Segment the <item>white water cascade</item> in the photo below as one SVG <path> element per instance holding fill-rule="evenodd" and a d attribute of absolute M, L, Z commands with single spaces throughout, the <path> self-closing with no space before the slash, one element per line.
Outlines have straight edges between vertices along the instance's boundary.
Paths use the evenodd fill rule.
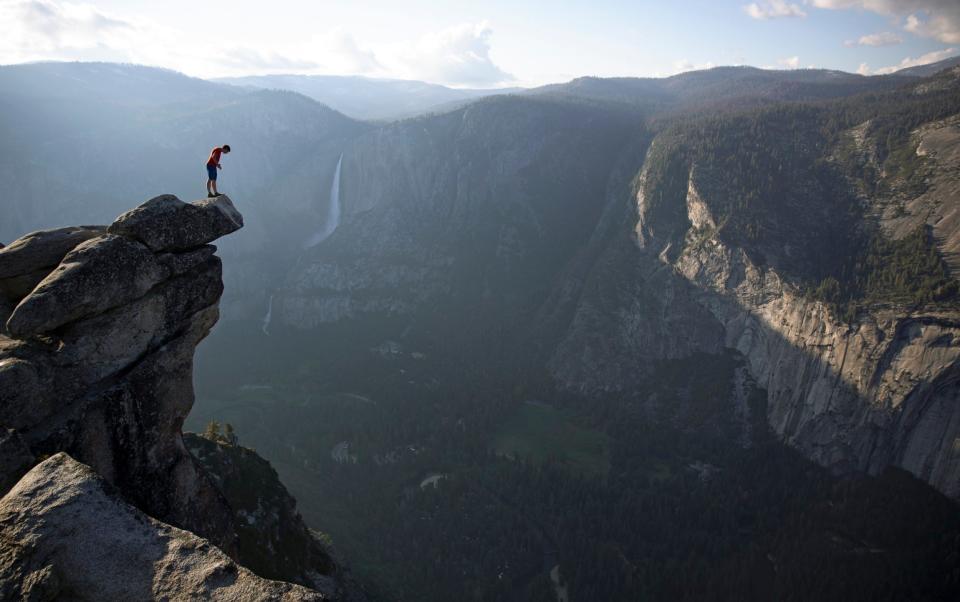
<path fill-rule="evenodd" d="M 343 155 L 341 154 L 338 161 L 330 191 L 330 202 L 325 220 L 322 228 L 313 234 L 303 245 L 304 250 L 310 249 L 327 239 L 340 225 L 341 215 L 340 182 Z M 267 310 L 263 320 L 261 329 L 264 334 L 269 336 L 269 329 L 272 319 L 274 295 L 272 294 L 269 298 Z M 300 263 L 302 254 L 296 258 L 295 265 Z"/>
<path fill-rule="evenodd" d="M 269 299 L 268 305 L 267 312 L 263 319 L 262 330 L 265 335 L 269 336 L 269 330 L 270 324 L 272 320 L 272 308 L 274 299 L 274 295 L 271 295 Z"/>
<path fill-rule="evenodd" d="M 311 236 L 304 245 L 305 250 L 311 248 L 322 242 L 330 236 L 340 224 L 341 214 L 340 186 L 342 162 L 343 157 L 342 153 L 338 161 L 330 193 L 330 203 L 325 221 L 322 228 Z"/>

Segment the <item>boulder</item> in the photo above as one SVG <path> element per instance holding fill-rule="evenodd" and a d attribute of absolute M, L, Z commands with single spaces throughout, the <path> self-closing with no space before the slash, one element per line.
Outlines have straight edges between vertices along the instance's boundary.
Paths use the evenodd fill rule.
<path fill-rule="evenodd" d="M 243 226 L 243 218 L 226 195 L 186 203 L 171 195 L 161 195 L 118 217 L 108 229 L 110 233 L 130 237 L 140 241 L 155 252 L 166 251 L 181 251 L 204 245 L 222 236 L 232 233 Z"/>
<path fill-rule="evenodd" d="M 20 338 L 52 330 L 83 317 L 99 313 L 141 297 L 158 283 L 169 276 L 169 270 L 159 263 L 153 253 L 140 243 L 119 236 L 105 235 L 82 243 L 64 257 L 60 265 L 43 280 L 14 310 L 7 322 L 7 329 L 12 336 Z"/>
<path fill-rule="evenodd" d="M 325 596 L 296 585 L 263 579 L 238 565 L 207 540 L 149 517 L 126 502 L 119 494 L 89 467 L 60 452 L 33 468 L 0 501 L 0 536 L 7 551 L 0 555 L 0 600 L 147 600 L 314 601 L 326 600 Z"/>
<path fill-rule="evenodd" d="M 145 295 L 133 301 L 96 315 L 67 324 L 58 330 L 59 351 L 57 355 L 58 362 L 75 371 L 83 386 L 90 386 L 109 375 L 129 371 L 136 361 L 146 358 L 151 351 L 171 344 L 177 337 L 188 336 L 198 342 L 213 325 L 200 320 L 202 312 L 215 307 L 223 290 L 220 259 L 213 257 L 192 272 L 171 278 L 157 285 Z M 192 355 L 192 348 L 184 351 L 189 359 Z M 212 312 L 211 320 L 216 321 L 216 311 Z"/>
<path fill-rule="evenodd" d="M 106 228 L 102 226 L 76 226 L 36 232 L 24 236 L 5 247 L 0 244 L 0 280 L 21 276 L 54 267 L 72 250 L 82 242 L 104 234 Z"/>

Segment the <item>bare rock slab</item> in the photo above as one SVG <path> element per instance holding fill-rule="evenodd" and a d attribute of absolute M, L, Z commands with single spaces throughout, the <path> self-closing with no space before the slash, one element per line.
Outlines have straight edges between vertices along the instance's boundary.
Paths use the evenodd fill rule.
<path fill-rule="evenodd" d="M 0 280 L 21 276 L 56 266 L 68 253 L 81 243 L 105 233 L 106 228 L 102 226 L 78 226 L 34 232 L 24 236 L 5 247 L 0 246 Z"/>
<path fill-rule="evenodd" d="M 206 540 L 153 519 L 127 503 L 90 468 L 60 452 L 30 470 L 0 502 L 0 537 L 5 543 L 0 559 L 0 600 L 51 600 L 60 599 L 130 601 L 169 600 L 201 600 L 255 602 L 271 600 L 293 602 L 326 600 L 325 596 L 300 586 L 260 578 L 237 564 Z"/>
<path fill-rule="evenodd" d="M 106 235 L 84 242 L 66 255 L 58 267 L 45 278 L 14 310 L 7 322 L 7 328 L 11 335 L 19 338 L 50 331 L 83 317 L 96 314 L 139 298 L 160 282 L 169 276 L 169 272 L 143 244 L 119 236 Z"/>
<path fill-rule="evenodd" d="M 243 227 L 243 218 L 226 195 L 187 203 L 172 195 L 161 195 L 118 217 L 108 229 L 110 233 L 126 236 L 140 241 L 155 252 L 166 251 L 182 251 L 201 246 Z"/>

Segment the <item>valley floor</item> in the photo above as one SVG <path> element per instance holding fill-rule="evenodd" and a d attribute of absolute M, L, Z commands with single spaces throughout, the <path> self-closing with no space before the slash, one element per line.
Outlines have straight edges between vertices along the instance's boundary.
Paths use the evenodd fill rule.
<path fill-rule="evenodd" d="M 470 374 L 462 364 L 426 361 L 420 356 L 441 357 L 422 345 L 404 344 L 399 353 L 384 355 L 366 341 L 329 351 L 340 359 L 320 369 L 326 355 L 289 370 L 269 387 L 225 387 L 201 379 L 200 398 L 187 426 L 200 431 L 208 419 L 232 423 L 244 443 L 272 461 L 311 527 L 325 532 L 377 600 L 708 600 L 753 599 L 807 600 L 946 599 L 960 591 L 960 578 L 951 569 L 960 535 L 960 517 L 955 504 L 902 471 L 892 470 L 878 478 L 837 479 L 775 440 L 762 420 L 764 396 L 744 375 L 736 355 L 706 356 L 661 364 L 640 396 L 583 399 L 512 381 L 497 373 Z M 728 411 L 737 396 L 749 407 L 745 416 Z M 744 420 L 749 421 L 751 437 L 743 439 Z M 217 401 L 203 395 L 216 390 Z"/>

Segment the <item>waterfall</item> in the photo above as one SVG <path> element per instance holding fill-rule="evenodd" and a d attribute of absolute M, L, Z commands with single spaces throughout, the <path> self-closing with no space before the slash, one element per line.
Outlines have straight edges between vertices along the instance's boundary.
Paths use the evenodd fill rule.
<path fill-rule="evenodd" d="M 343 155 L 341 154 L 338 161 L 330 191 L 329 205 L 326 218 L 321 229 L 314 233 L 302 246 L 305 251 L 319 244 L 329 237 L 339 226 L 341 217 L 340 182 Z M 261 331 L 269 337 L 269 329 L 272 319 L 274 295 L 270 295 L 267 310 L 262 322 Z M 295 267 L 300 264 L 304 254 L 300 253 L 297 257 L 294 264 Z"/>
<path fill-rule="evenodd" d="M 271 295 L 269 299 L 268 306 L 266 314 L 263 319 L 262 330 L 264 334 L 269 336 L 269 329 L 272 319 L 272 308 L 274 299 L 274 295 Z"/>
<path fill-rule="evenodd" d="M 330 201 L 327 215 L 322 228 L 311 236 L 303 246 L 306 250 L 319 244 L 329 237 L 336 229 L 340 225 L 341 213 L 340 184 L 342 163 L 343 154 L 341 154 L 338 161 L 330 192 Z"/>

